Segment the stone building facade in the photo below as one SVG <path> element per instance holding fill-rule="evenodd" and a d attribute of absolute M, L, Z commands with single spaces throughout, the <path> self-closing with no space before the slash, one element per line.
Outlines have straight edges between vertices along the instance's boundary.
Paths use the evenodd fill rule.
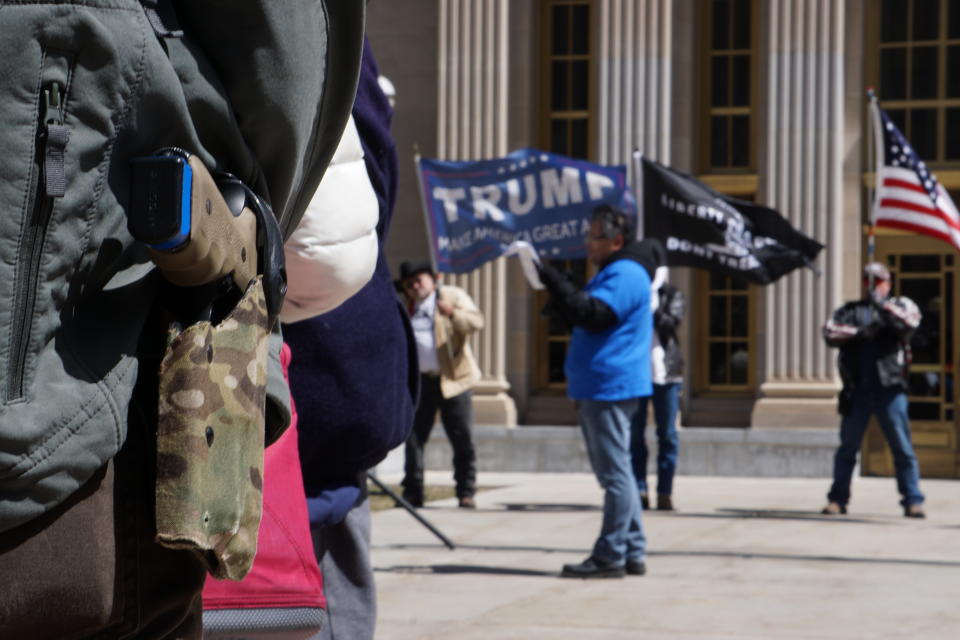
<path fill-rule="evenodd" d="M 608 164 L 628 163 L 632 149 L 699 177 L 719 190 L 775 207 L 797 228 L 827 245 L 818 260 L 821 276 L 800 269 L 769 287 L 756 287 L 686 268 L 672 268 L 671 278 L 689 297 L 688 319 L 681 335 L 688 365 L 681 413 L 685 427 L 837 428 L 836 395 L 839 385 L 832 351 L 824 346 L 818 329 L 833 308 L 858 295 L 872 178 L 865 87 L 875 86 L 882 103 L 947 188 L 960 190 L 960 1 L 934 0 L 382 0 L 371 3 L 367 29 L 383 71 L 397 87 L 396 137 L 401 160 L 401 189 L 387 253 L 392 264 L 429 255 L 413 160 L 415 145 L 424 156 L 456 160 L 495 157 L 525 145 Z M 487 316 L 488 328 L 473 340 L 485 378 L 475 394 L 478 424 L 572 424 L 577 414 L 563 393 L 562 361 L 567 337 L 538 314 L 544 300 L 528 288 L 516 264 L 502 259 L 452 280 L 469 290 Z M 960 476 L 958 434 L 955 321 L 960 281 L 957 256 L 947 244 L 921 236 L 889 233 L 878 236 L 878 255 L 896 275 L 898 292 L 913 297 L 927 314 L 915 360 L 910 396 L 915 436 L 926 475 Z M 874 433 L 868 439 L 865 467 L 881 471 L 890 463 Z M 566 266 L 590 276 L 583 263 Z"/>

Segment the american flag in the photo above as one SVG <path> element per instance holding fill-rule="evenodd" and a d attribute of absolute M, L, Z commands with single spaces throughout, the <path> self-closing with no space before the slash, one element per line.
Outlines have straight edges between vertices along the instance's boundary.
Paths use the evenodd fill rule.
<path fill-rule="evenodd" d="M 949 194 L 938 181 L 887 114 L 874 100 L 871 104 L 878 147 L 877 191 L 875 196 L 873 218 L 876 225 L 904 230 L 935 237 L 947 242 L 960 252 L 960 215 Z"/>

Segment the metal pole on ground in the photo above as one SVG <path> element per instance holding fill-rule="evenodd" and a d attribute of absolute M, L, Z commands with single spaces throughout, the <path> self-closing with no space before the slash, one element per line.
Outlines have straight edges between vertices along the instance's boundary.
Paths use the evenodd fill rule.
<path fill-rule="evenodd" d="M 402 507 L 439 539 L 451 550 L 455 549 L 455 544 L 427 520 L 418 513 L 415 507 L 379 480 L 376 476 L 369 472 L 366 473 L 367 479 L 375 484 L 381 490 Z"/>

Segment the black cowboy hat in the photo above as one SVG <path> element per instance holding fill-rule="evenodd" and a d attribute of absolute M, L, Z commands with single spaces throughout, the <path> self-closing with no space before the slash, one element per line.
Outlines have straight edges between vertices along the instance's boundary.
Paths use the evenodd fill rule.
<path fill-rule="evenodd" d="M 393 282 L 399 291 L 402 287 L 402 283 L 409 278 L 425 272 L 434 275 L 432 264 L 428 261 L 404 261 L 400 266 L 398 279 Z"/>

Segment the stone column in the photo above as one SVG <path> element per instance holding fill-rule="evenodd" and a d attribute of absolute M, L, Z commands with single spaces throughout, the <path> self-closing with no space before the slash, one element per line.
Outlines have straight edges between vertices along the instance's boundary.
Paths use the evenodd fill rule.
<path fill-rule="evenodd" d="M 845 3 L 828 0 L 773 0 L 761 4 L 761 59 L 766 61 L 765 87 L 765 133 L 758 142 L 761 161 L 759 200 L 779 210 L 795 227 L 826 245 L 817 262 L 823 275 L 818 277 L 807 269 L 799 269 L 763 291 L 759 356 L 760 395 L 752 417 L 753 426 L 836 426 L 835 399 L 838 383 L 833 354 L 825 347 L 819 329 L 832 310 L 842 302 L 842 262 L 846 244 L 860 240 L 843 235 L 844 47 Z"/>
<path fill-rule="evenodd" d="M 507 154 L 508 110 L 508 0 L 439 0 L 439 71 L 437 152 L 439 157 L 451 160 L 461 160 L 497 157 Z M 507 270 L 505 259 L 498 259 L 467 275 L 446 277 L 447 281 L 467 290 L 484 313 L 487 327 L 473 337 L 471 344 L 483 374 L 483 379 L 474 389 L 475 423 L 516 426 L 517 418 L 515 403 L 508 393 L 510 387 L 506 377 L 506 333 Z"/>
<path fill-rule="evenodd" d="M 624 163 L 630 165 L 632 151 L 637 147 L 646 157 L 670 164 L 671 125 L 673 0 L 602 0 L 599 4 L 599 49 L 598 53 L 599 79 L 597 95 L 599 116 L 597 137 L 599 145 L 597 151 L 598 161 L 603 164 Z"/>

